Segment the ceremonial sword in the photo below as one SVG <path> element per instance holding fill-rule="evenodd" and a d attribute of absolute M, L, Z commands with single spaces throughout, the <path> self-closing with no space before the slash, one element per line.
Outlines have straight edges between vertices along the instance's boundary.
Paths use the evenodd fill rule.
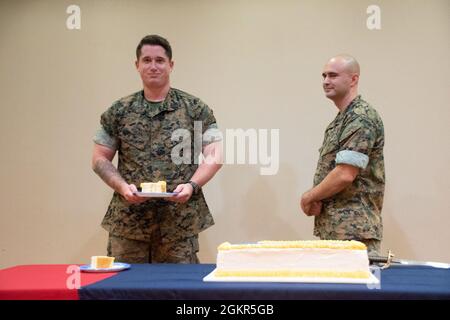
<path fill-rule="evenodd" d="M 424 261 L 420 261 L 400 259 L 394 259 L 394 254 L 389 250 L 387 256 L 375 256 L 369 255 L 369 260 L 370 264 L 383 264 L 380 268 L 385 269 L 392 265 L 399 265 L 420 266 L 428 266 L 436 268 L 450 269 L 450 264 L 441 262 Z"/>

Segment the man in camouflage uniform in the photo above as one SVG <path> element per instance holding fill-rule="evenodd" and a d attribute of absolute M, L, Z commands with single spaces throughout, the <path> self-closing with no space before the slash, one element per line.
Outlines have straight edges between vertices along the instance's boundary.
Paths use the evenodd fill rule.
<path fill-rule="evenodd" d="M 326 129 L 323 144 L 319 151 L 320 155 L 314 179 L 314 187 L 302 195 L 300 203 L 302 209 L 307 216 L 315 216 L 314 234 L 322 239 L 351 240 L 359 240 L 367 245 L 369 254 L 375 255 L 379 253 L 382 236 L 382 222 L 381 213 L 383 201 L 385 182 L 385 176 L 383 152 L 384 142 L 384 129 L 382 121 L 376 110 L 372 107 L 358 95 L 359 64 L 353 57 L 346 55 L 339 55 L 329 60 L 323 71 L 323 86 L 326 96 L 334 102 L 339 111 L 336 117 Z"/>
<path fill-rule="evenodd" d="M 199 99 L 180 90 L 170 87 L 170 74 L 173 68 L 172 52 L 169 42 L 160 36 L 152 35 L 143 38 L 136 49 L 137 60 L 135 64 L 143 83 L 143 90 L 118 100 L 101 115 L 101 126 L 94 139 L 94 149 L 92 163 L 94 171 L 115 191 L 102 224 L 109 233 L 107 255 L 116 257 L 116 261 L 132 263 L 198 263 L 198 233 L 215 224 L 204 197 L 201 187 L 208 182 L 221 167 L 220 161 L 210 161 L 221 150 L 218 137 L 210 132 L 217 130 L 216 120 L 211 109 Z M 156 199 L 142 198 L 134 194 L 141 182 L 156 182 L 160 180 L 167 181 L 167 191 L 180 192 L 172 198 Z M 183 138 L 183 154 L 181 161 L 174 152 L 180 144 L 179 137 Z M 200 136 L 210 136 L 209 140 L 203 139 L 203 145 L 193 138 L 195 129 Z M 200 151 L 210 160 L 197 164 Z M 119 159 L 117 169 L 113 166 L 112 161 L 117 151 Z"/>

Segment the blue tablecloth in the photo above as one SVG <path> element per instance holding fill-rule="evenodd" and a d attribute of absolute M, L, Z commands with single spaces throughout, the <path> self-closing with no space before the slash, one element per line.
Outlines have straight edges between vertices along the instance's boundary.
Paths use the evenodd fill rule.
<path fill-rule="evenodd" d="M 450 299 L 450 269 L 438 269 L 430 267 L 398 266 L 393 266 L 385 270 L 381 270 L 380 277 L 381 282 L 378 288 L 370 288 L 366 285 L 354 284 L 296 283 L 254 282 L 204 282 L 203 278 L 215 269 L 215 265 L 211 264 L 184 265 L 176 264 L 133 264 L 129 270 L 125 270 L 110 278 L 80 288 L 79 293 L 80 299 L 141 299 L 164 300 L 168 299 L 197 300 L 270 300 L 314 299 Z"/>

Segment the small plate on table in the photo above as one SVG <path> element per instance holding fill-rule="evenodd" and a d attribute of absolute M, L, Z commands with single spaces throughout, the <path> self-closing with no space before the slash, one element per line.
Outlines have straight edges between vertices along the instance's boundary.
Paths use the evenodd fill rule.
<path fill-rule="evenodd" d="M 130 264 L 117 262 L 112 264 L 114 265 L 110 268 L 93 268 L 90 264 L 88 265 L 84 265 L 80 266 L 80 271 L 82 272 L 101 273 L 112 272 L 116 272 L 128 269 L 130 268 Z"/>

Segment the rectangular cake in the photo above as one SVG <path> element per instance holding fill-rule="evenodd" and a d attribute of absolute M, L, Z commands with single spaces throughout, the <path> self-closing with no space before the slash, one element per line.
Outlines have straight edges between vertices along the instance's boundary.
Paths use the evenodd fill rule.
<path fill-rule="evenodd" d="M 218 247 L 216 277 L 316 277 L 339 278 L 359 278 L 366 279 L 370 277 L 369 263 L 366 245 L 357 241 L 319 240 L 311 240 L 309 241 L 262 241 L 251 244 L 232 244 L 225 242 Z"/>

